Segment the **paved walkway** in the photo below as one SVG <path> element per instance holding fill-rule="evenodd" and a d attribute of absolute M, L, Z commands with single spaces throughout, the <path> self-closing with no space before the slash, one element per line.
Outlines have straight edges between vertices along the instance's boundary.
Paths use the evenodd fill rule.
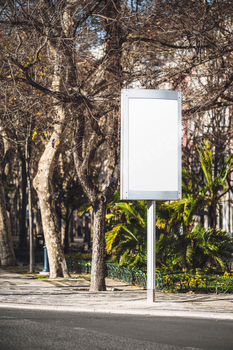
<path fill-rule="evenodd" d="M 17 267 L 15 268 L 0 269 L 0 313 L 2 307 L 42 309 L 89 312 L 101 312 L 131 314 L 166 316 L 173 316 L 196 317 L 222 319 L 233 319 L 233 294 L 220 294 L 168 293 L 156 292 L 156 303 L 148 303 L 146 299 L 146 290 L 111 279 L 106 278 L 107 291 L 103 292 L 89 292 L 90 280 L 90 276 L 85 275 L 77 277 L 52 279 L 38 279 L 39 275 L 31 275 L 27 274 L 27 268 Z"/>

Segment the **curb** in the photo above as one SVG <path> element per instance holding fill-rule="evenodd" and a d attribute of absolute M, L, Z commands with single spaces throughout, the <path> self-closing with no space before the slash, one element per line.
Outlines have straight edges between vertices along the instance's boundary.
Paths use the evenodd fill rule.
<path fill-rule="evenodd" d="M 82 308 L 75 306 L 67 306 L 33 305 L 27 304 L 5 303 L 0 303 L 0 308 L 8 308 L 19 309 L 52 311 L 67 312 L 104 313 L 118 314 L 127 315 L 154 316 L 163 317 L 172 317 L 195 318 L 223 320 L 233 320 L 233 313 L 203 312 L 183 311 L 156 310 L 152 309 L 151 310 L 137 309 L 128 309 L 124 308 L 124 310 L 116 309 L 112 309 L 86 308 Z"/>

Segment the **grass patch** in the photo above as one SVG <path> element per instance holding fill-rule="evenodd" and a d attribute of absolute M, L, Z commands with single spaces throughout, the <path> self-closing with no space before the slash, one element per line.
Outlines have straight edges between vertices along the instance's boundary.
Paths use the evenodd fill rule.
<path fill-rule="evenodd" d="M 71 274 L 72 279 L 73 278 L 82 279 L 88 281 L 92 280 L 91 279 L 91 276 L 89 275 L 75 275 Z"/>

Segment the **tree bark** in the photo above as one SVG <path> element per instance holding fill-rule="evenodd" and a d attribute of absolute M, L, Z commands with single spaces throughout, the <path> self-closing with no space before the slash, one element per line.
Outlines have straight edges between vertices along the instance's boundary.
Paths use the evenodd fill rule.
<path fill-rule="evenodd" d="M 29 171 L 28 174 L 28 197 L 29 215 L 29 245 L 30 249 L 29 250 L 30 256 L 29 271 L 30 273 L 34 273 L 35 271 L 34 267 L 35 261 L 34 247 L 33 228 L 33 221 L 32 202 L 32 189 L 31 180 L 29 176 Z"/>
<path fill-rule="evenodd" d="M 105 221 L 106 201 L 105 197 L 101 196 L 101 199 L 96 201 L 93 207 L 93 216 L 94 220 L 93 231 L 93 242 L 92 257 L 91 278 L 91 282 L 90 291 L 102 291 L 106 290 L 105 279 L 105 266 L 104 262 L 105 238 Z"/>
<path fill-rule="evenodd" d="M 97 149 L 96 136 L 91 137 L 85 151 L 85 156 L 82 160 L 80 156 L 81 150 L 76 146 L 80 144 L 78 137 L 78 129 L 74 142 L 73 152 L 74 158 L 74 162 L 77 175 L 85 193 L 92 205 L 93 223 L 92 265 L 91 274 L 91 284 L 90 291 L 102 291 L 106 289 L 105 282 L 104 260 L 105 240 L 105 220 L 106 202 L 110 199 L 116 188 L 118 176 L 117 165 L 114 169 L 108 179 L 106 179 L 107 184 L 102 189 L 102 184 L 93 183 L 91 179 L 87 174 L 87 165 L 90 160 L 90 155 L 93 149 Z M 108 159 L 112 156 L 108 149 Z"/>
<path fill-rule="evenodd" d="M 21 190 L 22 194 L 21 208 L 20 213 L 20 223 L 19 242 L 19 246 L 21 249 L 26 247 L 27 245 L 27 240 L 26 221 L 26 193 L 27 183 L 26 166 L 26 162 L 24 157 L 21 157 L 21 168 L 22 180 L 21 184 L 22 184 Z"/>
<path fill-rule="evenodd" d="M 215 202 L 211 202 L 213 203 L 209 206 L 209 217 L 210 215 L 211 228 L 216 229 L 217 223 L 217 206 Z"/>
<path fill-rule="evenodd" d="M 38 171 L 33 183 L 38 194 L 45 241 L 47 249 L 50 268 L 50 277 L 53 278 L 64 276 L 65 277 L 69 276 L 64 254 L 61 244 L 61 238 L 59 232 L 58 218 L 56 214 L 54 197 L 52 185 L 52 180 L 53 166 L 56 150 L 56 143 L 58 142 L 61 131 L 58 125 L 55 132 L 54 131 L 39 162 Z M 60 107 L 57 107 L 59 113 Z"/>
<path fill-rule="evenodd" d="M 44 236 L 46 244 L 47 249 L 50 268 L 50 277 L 53 278 L 64 276 L 65 277 L 69 276 L 64 254 L 62 250 L 61 243 L 61 239 L 59 236 L 59 232 L 58 221 L 56 215 L 55 209 L 55 205 L 54 201 L 52 197 L 52 190 L 50 180 L 46 175 L 46 168 L 43 168 L 34 180 L 34 186 L 37 191 L 39 198 L 43 228 Z"/>
<path fill-rule="evenodd" d="M 4 183 L 3 178 L 7 178 L 10 172 L 11 164 L 13 156 L 14 150 L 12 149 L 7 137 L 6 133 L 1 126 L 0 130 L 1 134 L 0 147 L 0 248 L 1 266 L 14 266 L 17 264 L 14 252 L 12 237 L 11 232 L 11 227 L 10 218 L 7 211 L 5 195 Z"/>
<path fill-rule="evenodd" d="M 57 149 L 60 142 L 62 131 L 62 125 L 65 119 L 65 110 L 62 103 L 58 103 L 57 99 L 53 97 L 52 100 L 53 101 L 55 118 L 56 122 L 53 128 L 53 132 L 42 156 L 39 162 L 37 174 L 34 180 L 33 184 L 38 194 L 45 241 L 47 249 L 50 268 L 50 278 L 62 277 L 69 277 L 69 274 L 64 254 L 61 243 L 61 236 L 59 230 L 58 217 L 57 219 L 55 204 L 52 181 L 55 159 L 57 153 Z M 61 63 L 60 61 L 61 55 L 59 43 L 57 45 L 51 42 L 48 42 L 49 49 L 54 59 L 54 67 L 51 90 L 55 92 L 61 92 Z"/>
<path fill-rule="evenodd" d="M 54 130 L 40 160 L 36 177 L 34 179 L 33 184 L 38 194 L 40 206 L 43 229 L 48 255 L 50 270 L 50 277 L 54 278 L 63 276 L 68 278 L 69 274 L 63 250 L 61 244 L 61 239 L 59 231 L 58 219 L 56 214 L 54 196 L 52 184 L 52 178 L 57 147 L 60 141 L 62 130 L 61 124 L 64 120 L 65 116 L 65 112 L 62 105 L 55 105 L 54 108 L 57 117 L 58 123 L 54 125 Z M 58 68 L 55 66 L 53 85 L 55 90 L 60 86 L 60 80 Z"/>
<path fill-rule="evenodd" d="M 72 217 L 73 210 L 68 207 L 70 206 L 68 206 L 66 214 L 65 227 L 65 232 L 64 236 L 65 234 L 64 243 L 64 253 L 67 254 L 68 254 L 69 250 L 69 243 L 73 242 L 73 237 L 72 235 L 72 240 L 69 234 L 69 226 L 71 215 Z"/>
<path fill-rule="evenodd" d="M 1 265 L 4 266 L 15 266 L 16 264 L 16 260 L 14 252 L 11 231 L 10 219 L 7 212 L 5 198 L 5 194 L 4 187 L 0 176 L 0 245 Z"/>

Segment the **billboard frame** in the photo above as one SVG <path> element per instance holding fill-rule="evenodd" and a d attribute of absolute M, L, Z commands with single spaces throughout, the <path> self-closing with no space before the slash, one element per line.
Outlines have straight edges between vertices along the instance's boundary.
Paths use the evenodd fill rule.
<path fill-rule="evenodd" d="M 181 141 L 181 93 L 177 91 L 163 90 L 137 89 L 123 89 L 121 92 L 121 199 L 126 200 L 177 200 L 182 198 L 182 172 L 181 168 L 182 164 L 181 157 L 182 152 Z M 130 130 L 130 103 L 132 99 L 135 100 L 161 100 L 157 102 L 165 101 L 168 105 L 170 101 L 177 101 L 177 109 L 174 114 L 174 118 L 177 119 L 172 121 L 177 123 L 177 131 L 175 135 L 175 143 L 174 148 L 177 155 L 177 164 L 176 162 L 177 172 L 175 175 L 177 178 L 177 187 L 173 190 L 151 190 L 130 189 L 130 180 L 129 175 L 130 171 L 129 156 L 130 140 L 129 136 Z M 151 128 L 149 124 L 147 128 Z M 163 131 L 166 133 L 167 129 Z M 167 125 L 169 131 L 169 124 L 168 126 Z"/>

